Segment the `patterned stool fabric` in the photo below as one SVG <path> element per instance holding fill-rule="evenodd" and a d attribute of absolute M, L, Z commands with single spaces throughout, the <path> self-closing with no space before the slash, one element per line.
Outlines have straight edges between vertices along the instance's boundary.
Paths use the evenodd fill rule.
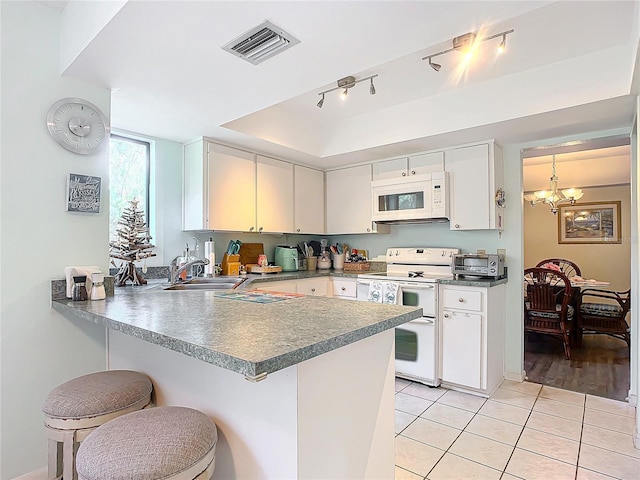
<path fill-rule="evenodd" d="M 80 446 L 77 456 L 77 470 L 80 480 L 138 480 L 211 478 L 215 464 L 215 450 L 218 438 L 216 425 L 202 412 L 186 407 L 165 406 L 138 411 L 121 416 L 103 425 L 92 432 Z"/>
<path fill-rule="evenodd" d="M 45 399 L 42 409 L 45 416 L 45 428 L 49 441 L 48 478 L 53 479 L 63 475 L 65 479 L 74 480 L 78 477 L 75 466 L 75 455 L 78 443 L 82 442 L 93 430 L 108 421 L 119 416 L 142 409 L 150 403 L 153 386 L 151 380 L 145 375 L 139 372 L 123 370 L 115 370 L 93 373 L 73 379 L 54 388 Z"/>

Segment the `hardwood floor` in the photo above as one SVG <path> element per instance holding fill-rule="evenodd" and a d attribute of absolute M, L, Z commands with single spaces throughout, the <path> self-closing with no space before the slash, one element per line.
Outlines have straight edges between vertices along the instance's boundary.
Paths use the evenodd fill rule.
<path fill-rule="evenodd" d="M 572 348 L 570 361 L 565 359 L 561 341 L 539 335 L 529 334 L 525 340 L 525 356 L 524 363 L 528 381 L 583 393 L 624 401 L 628 396 L 630 376 L 629 352 L 625 342 L 605 335 L 584 335 L 582 349 Z"/>

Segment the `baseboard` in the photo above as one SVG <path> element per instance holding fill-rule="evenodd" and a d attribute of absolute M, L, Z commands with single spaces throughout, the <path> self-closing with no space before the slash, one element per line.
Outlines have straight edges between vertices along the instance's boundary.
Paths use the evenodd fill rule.
<path fill-rule="evenodd" d="M 631 391 L 629 391 L 628 400 L 629 405 L 635 407 L 639 406 L 638 405 L 638 399 L 637 395 L 631 393 Z"/>
<path fill-rule="evenodd" d="M 47 480 L 47 465 L 36 470 L 22 475 L 14 478 L 13 480 Z"/>
<path fill-rule="evenodd" d="M 504 377 L 505 375 L 505 379 L 512 381 L 518 382 L 522 382 L 526 379 L 526 375 L 525 371 L 520 372 L 522 373 L 512 372 L 505 372 Z"/>
<path fill-rule="evenodd" d="M 634 445 L 636 449 L 640 449 L 640 433 L 637 428 L 634 428 Z"/>

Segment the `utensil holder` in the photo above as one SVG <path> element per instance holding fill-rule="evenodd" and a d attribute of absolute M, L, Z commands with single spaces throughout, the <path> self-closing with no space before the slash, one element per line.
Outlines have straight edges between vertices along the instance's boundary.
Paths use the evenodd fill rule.
<path fill-rule="evenodd" d="M 240 262 L 240 254 L 231 254 L 225 253 L 222 260 L 221 267 L 222 271 L 222 275 L 236 276 L 239 275 L 241 263 Z"/>
<path fill-rule="evenodd" d="M 313 256 L 307 256 L 309 257 L 304 257 L 306 258 L 307 266 L 307 270 L 310 271 L 315 271 L 317 266 L 317 257 Z"/>
<path fill-rule="evenodd" d="M 334 270 L 343 270 L 344 265 L 345 255 L 344 253 L 340 254 L 333 254 L 333 266 Z"/>

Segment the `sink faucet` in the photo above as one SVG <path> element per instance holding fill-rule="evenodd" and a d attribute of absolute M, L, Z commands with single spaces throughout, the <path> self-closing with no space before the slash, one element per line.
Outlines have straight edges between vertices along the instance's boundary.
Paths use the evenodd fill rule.
<path fill-rule="evenodd" d="M 171 285 L 177 284 L 180 274 L 189 268 L 196 265 L 207 265 L 210 261 L 207 259 L 196 259 L 179 266 L 177 264 L 178 260 L 183 256 L 177 256 L 171 261 L 170 266 L 170 272 L 168 280 Z"/>

